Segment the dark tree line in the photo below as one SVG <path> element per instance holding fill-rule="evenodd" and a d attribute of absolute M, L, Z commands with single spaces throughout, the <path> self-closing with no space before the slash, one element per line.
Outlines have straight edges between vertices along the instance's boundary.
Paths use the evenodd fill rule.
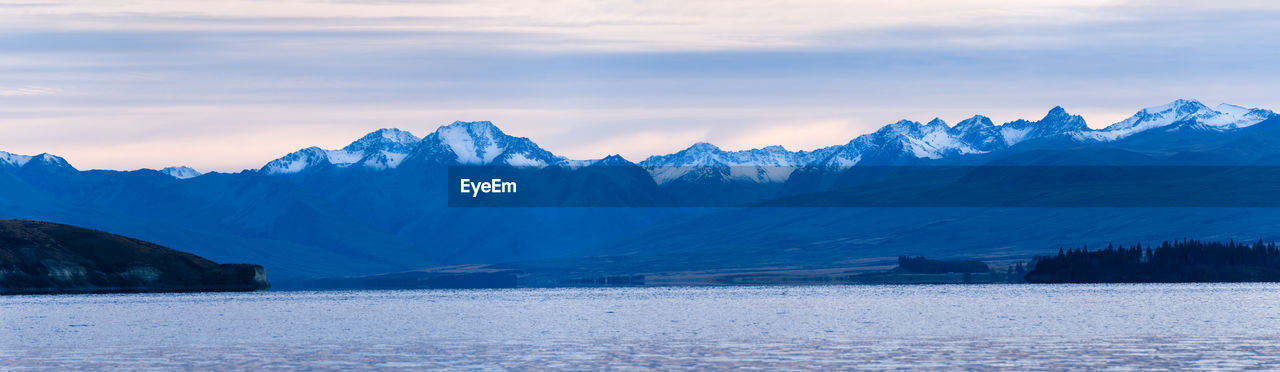
<path fill-rule="evenodd" d="M 1108 245 L 1107 249 L 1090 251 L 1087 246 L 1072 250 L 1060 250 L 1056 256 L 1038 257 L 1034 260 L 1026 277 L 1027 282 L 1038 283 L 1124 283 L 1147 282 L 1263 282 L 1280 281 L 1280 252 L 1275 243 L 1265 244 L 1260 240 L 1252 244 L 1229 242 L 1205 242 L 1194 240 L 1184 240 L 1175 242 L 1164 242 L 1158 246 L 1131 245 L 1127 248 Z"/>

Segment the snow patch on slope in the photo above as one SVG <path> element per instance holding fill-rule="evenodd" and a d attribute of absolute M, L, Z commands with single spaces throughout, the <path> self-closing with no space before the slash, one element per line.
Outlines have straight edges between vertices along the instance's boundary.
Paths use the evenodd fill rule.
<path fill-rule="evenodd" d="M 1076 138 L 1100 141 L 1113 141 L 1146 131 L 1185 122 L 1201 128 L 1221 131 L 1241 128 L 1253 125 L 1275 116 L 1273 112 L 1266 110 L 1245 108 L 1240 106 L 1223 103 L 1213 109 L 1195 100 L 1179 99 L 1168 104 L 1146 108 L 1139 111 L 1129 118 L 1098 131 L 1077 133 Z"/>
<path fill-rule="evenodd" d="M 179 166 L 175 167 L 167 167 L 160 170 L 160 172 L 178 179 L 190 179 L 204 174 L 192 168 L 184 166 Z"/>
<path fill-rule="evenodd" d="M 316 147 L 311 147 L 292 153 L 268 163 L 260 171 L 269 174 L 287 174 L 298 173 L 318 166 L 329 165 L 340 167 L 361 166 L 376 170 L 395 168 L 402 162 L 417 144 L 420 139 L 408 132 L 392 128 L 383 128 L 365 135 L 342 149 L 334 150 L 327 150 Z"/>
<path fill-rule="evenodd" d="M 8 152 L 0 151 L 0 166 L 6 166 L 19 167 L 23 166 L 31 160 L 33 156 L 22 155 L 10 153 Z"/>

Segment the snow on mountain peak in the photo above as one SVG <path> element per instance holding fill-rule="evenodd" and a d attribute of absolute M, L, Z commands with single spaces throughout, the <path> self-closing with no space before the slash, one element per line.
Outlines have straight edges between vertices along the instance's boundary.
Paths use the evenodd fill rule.
<path fill-rule="evenodd" d="M 55 155 L 44 153 L 33 156 L 15 154 L 7 152 L 0 151 L 0 167 L 20 167 L 33 166 L 37 165 L 51 168 L 74 169 L 65 159 Z"/>
<path fill-rule="evenodd" d="M 283 157 L 273 160 L 260 169 L 260 172 L 271 174 L 285 174 L 298 173 L 316 166 L 331 164 L 327 151 L 317 147 L 308 147 L 286 155 Z"/>
<path fill-rule="evenodd" d="M 842 168 L 864 163 L 893 164 L 914 159 L 939 159 L 954 156 L 999 151 L 1029 140 L 1051 138 L 1055 141 L 1112 141 L 1143 131 L 1177 124 L 1212 130 L 1227 130 L 1248 126 L 1276 116 L 1272 111 L 1225 104 L 1210 108 L 1197 100 L 1180 99 L 1166 104 L 1142 109 L 1129 118 L 1099 131 L 1090 129 L 1081 116 L 1069 114 L 1061 105 L 1054 107 L 1039 121 L 1019 120 L 997 125 L 987 117 L 977 114 L 950 127 L 938 117 L 925 124 L 905 119 L 887 125 L 874 132 L 859 136 L 845 144 L 808 151 L 790 151 L 777 145 L 743 151 L 725 151 L 710 143 L 699 142 L 673 154 L 652 156 L 639 163 L 661 183 L 685 176 L 691 167 L 729 167 L 731 172 L 711 172 L 703 174 L 767 182 L 785 182 L 788 167 L 817 166 Z M 407 157 L 446 164 L 482 165 L 497 164 L 539 167 L 553 165 L 588 166 L 610 159 L 573 161 L 553 155 L 526 138 L 508 136 L 490 121 L 457 121 L 439 128 L 421 140 L 407 132 L 396 129 L 383 129 L 370 133 L 340 150 L 304 149 L 274 161 L 263 168 L 266 173 L 291 173 L 326 164 L 341 167 L 357 164 L 376 169 L 394 168 Z M 0 164 L 26 162 L 26 158 L 10 154 L 0 157 Z"/>
<path fill-rule="evenodd" d="M 1071 122 L 1079 122 L 1081 128 L 1072 128 L 1070 129 L 1080 130 L 1085 128 L 1083 118 L 1077 115 L 1071 115 L 1062 106 L 1054 106 L 1041 120 L 1041 122 L 1054 122 L 1058 123 Z"/>
<path fill-rule="evenodd" d="M 1241 128 L 1253 125 L 1276 116 L 1274 112 L 1268 110 L 1256 108 L 1247 108 L 1240 106 L 1226 103 L 1222 103 L 1217 106 L 1214 109 L 1219 115 L 1205 123 L 1212 126 L 1236 128 Z"/>
<path fill-rule="evenodd" d="M 1081 133 L 1086 133 L 1091 131 L 1084 119 L 1078 115 L 1072 115 L 1060 106 L 1056 106 L 1047 112 L 1043 118 L 1034 122 L 1023 119 L 1016 120 L 1005 124 L 1000 127 L 1000 131 L 1006 144 L 1011 146 L 1027 140 L 1065 136 L 1069 138 L 1079 139 Z"/>
<path fill-rule="evenodd" d="M 342 167 L 357 165 L 372 169 L 385 169 L 394 168 L 400 164 L 417 145 L 420 140 L 409 132 L 393 128 L 383 128 L 365 135 L 341 149 L 335 150 L 327 150 L 316 147 L 305 148 L 270 162 L 259 170 L 268 174 L 283 174 L 298 173 L 316 166 L 327 165 Z"/>
<path fill-rule="evenodd" d="M 884 127 L 879 130 L 879 132 L 888 133 L 908 134 L 909 133 L 919 133 L 923 126 L 918 122 L 903 119 Z"/>
<path fill-rule="evenodd" d="M 927 125 L 922 125 L 916 121 L 902 120 L 887 126 L 876 132 L 856 138 L 849 144 L 855 147 L 858 153 L 876 152 L 886 156 L 883 152 L 895 148 L 900 148 L 904 153 L 897 156 L 906 155 L 921 159 L 936 159 L 955 154 L 968 154 L 985 152 L 974 148 L 960 139 L 954 129 L 949 127 L 940 119 L 934 119 Z"/>
<path fill-rule="evenodd" d="M 782 146 L 773 145 L 763 148 L 738 151 L 725 151 L 710 143 L 698 142 L 686 149 L 669 155 L 652 156 L 638 164 L 644 167 L 654 178 L 660 184 L 688 177 L 694 177 L 707 172 L 700 172 L 708 167 L 717 168 L 724 172 L 711 172 L 711 174 L 724 175 L 731 180 L 758 182 L 784 182 L 795 167 L 810 164 L 813 160 L 811 153 L 786 151 Z"/>
<path fill-rule="evenodd" d="M 1198 114 L 1210 114 L 1211 109 L 1198 101 L 1194 100 L 1179 99 L 1167 104 L 1145 108 L 1123 121 L 1109 126 L 1107 130 L 1146 129 L 1167 125 L 1182 120 L 1190 118 Z"/>
<path fill-rule="evenodd" d="M 8 152 L 0 151 L 0 166 L 19 167 L 23 166 L 30 161 L 33 157 L 31 156 L 15 154 Z"/>
<path fill-rule="evenodd" d="M 959 122 L 952 130 L 960 142 L 966 144 L 975 150 L 983 152 L 987 152 L 995 150 L 1006 145 L 1004 137 L 999 128 L 996 127 L 988 117 L 980 115 L 977 115 Z"/>
<path fill-rule="evenodd" d="M 1235 113 L 1239 114 L 1246 113 L 1251 110 L 1245 107 L 1227 103 L 1221 103 L 1213 109 L 1217 111 L 1224 113 Z"/>
<path fill-rule="evenodd" d="M 1039 121 L 1042 123 L 1053 123 L 1065 130 L 1087 130 L 1088 128 L 1083 119 L 1080 115 L 1073 115 L 1068 112 L 1061 106 L 1055 106 Z"/>
<path fill-rule="evenodd" d="M 345 166 L 352 164 L 359 164 L 372 169 L 385 169 L 394 168 L 399 165 L 416 146 L 421 139 L 406 131 L 393 128 L 383 128 L 368 134 L 345 147 L 340 151 L 329 151 L 330 161 L 336 165 Z"/>
<path fill-rule="evenodd" d="M 524 167 L 542 167 L 555 164 L 568 165 L 568 160 L 546 151 L 527 138 L 507 135 L 491 122 L 487 121 L 464 122 L 457 121 L 439 128 L 422 140 L 421 156 L 435 161 L 450 162 L 466 165 L 478 165 L 501 164 Z"/>
<path fill-rule="evenodd" d="M 574 169 L 590 166 L 634 166 L 635 164 L 627 160 L 620 155 L 614 154 L 600 159 L 580 160 L 567 160 L 562 164 L 568 167 Z"/>
<path fill-rule="evenodd" d="M 55 168 L 75 169 L 64 158 L 54 155 L 46 153 L 42 153 L 31 158 L 28 164 L 39 164 Z"/>
<path fill-rule="evenodd" d="M 396 168 L 411 156 L 433 161 L 475 165 L 498 163 L 516 166 L 545 166 L 551 164 L 563 164 L 567 161 L 550 153 L 525 138 L 506 135 L 492 123 L 487 121 L 465 122 L 458 121 L 440 127 L 425 138 L 419 138 L 408 132 L 393 128 L 384 128 L 367 134 L 343 148 L 338 150 L 327 150 L 316 147 L 305 148 L 272 161 L 259 170 L 268 174 L 290 174 L 321 166 L 349 167 L 354 166 L 377 170 Z"/>
<path fill-rule="evenodd" d="M 1217 130 L 1226 130 L 1247 127 L 1275 116 L 1272 111 L 1257 109 L 1247 109 L 1240 106 L 1223 103 L 1215 108 L 1211 108 L 1196 100 L 1179 99 L 1167 104 L 1145 108 L 1126 119 L 1093 133 L 1087 136 L 1097 140 L 1115 140 L 1148 130 L 1182 123 L 1198 128 Z"/>
<path fill-rule="evenodd" d="M 725 151 L 712 144 L 704 142 L 698 142 L 686 149 L 673 154 L 658 156 L 651 156 L 639 164 L 643 166 L 706 166 L 713 165 L 736 166 L 764 165 L 773 166 L 791 166 L 805 163 L 803 156 L 797 156 L 801 153 L 787 151 L 784 147 L 775 145 L 762 148 L 738 151 Z"/>
<path fill-rule="evenodd" d="M 498 137 L 505 135 L 489 121 L 468 122 L 456 121 L 449 125 L 438 128 L 435 134 L 440 141 L 452 150 L 457 157 L 458 164 L 491 164 L 504 150 L 498 145 Z"/>
<path fill-rule="evenodd" d="M 1083 117 L 1071 114 L 1061 106 L 1052 107 L 1039 121 L 1019 120 L 996 126 L 988 117 L 976 115 L 949 128 L 942 119 L 934 118 L 926 124 L 904 119 L 885 126 L 874 132 L 857 137 L 846 144 L 809 151 L 790 152 L 778 147 L 739 151 L 724 151 L 708 143 L 697 143 L 677 153 L 650 157 L 640 163 L 661 183 L 684 177 L 690 167 L 718 167 L 745 168 L 813 166 L 847 167 L 862 163 L 891 164 L 912 159 L 938 159 L 960 155 L 986 153 L 1003 150 L 1022 142 L 1034 139 L 1048 139 L 1072 141 L 1107 141 L 1122 138 L 1120 128 L 1130 133 L 1190 119 L 1199 124 L 1225 129 L 1248 126 L 1276 115 L 1269 111 L 1224 104 L 1213 110 L 1198 101 L 1186 99 L 1144 109 L 1130 119 L 1103 130 L 1090 130 Z M 785 181 L 786 177 L 759 177 L 754 175 L 746 178 L 767 181 Z M 723 173 L 710 172 L 705 174 L 718 175 Z"/>
<path fill-rule="evenodd" d="M 712 152 L 718 152 L 722 151 L 719 147 L 707 142 L 697 142 L 684 151 L 701 153 Z"/>
<path fill-rule="evenodd" d="M 167 167 L 158 171 L 160 172 L 178 179 L 187 179 L 196 177 L 204 174 L 192 168 L 184 166 L 178 166 L 174 167 Z"/>
<path fill-rule="evenodd" d="M 956 124 L 954 129 L 959 132 L 965 132 L 975 128 L 990 127 L 994 127 L 994 125 L 988 117 L 981 115 L 975 115 Z"/>
<path fill-rule="evenodd" d="M 367 134 L 342 149 L 344 150 L 363 153 L 369 151 L 389 151 L 401 153 L 408 153 L 421 139 L 415 136 L 409 132 L 393 128 L 384 128 Z"/>

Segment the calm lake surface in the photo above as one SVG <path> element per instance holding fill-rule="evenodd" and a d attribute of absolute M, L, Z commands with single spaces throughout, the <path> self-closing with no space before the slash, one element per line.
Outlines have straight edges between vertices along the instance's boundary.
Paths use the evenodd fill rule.
<path fill-rule="evenodd" d="M 700 368 L 823 369 L 1084 369 L 1142 367 L 1193 369 L 1280 368 L 1280 284 L 1179 284 L 1175 285 L 979 285 L 533 289 L 30 296 L 0 297 L 0 369 L 307 369 L 696 369 Z"/>

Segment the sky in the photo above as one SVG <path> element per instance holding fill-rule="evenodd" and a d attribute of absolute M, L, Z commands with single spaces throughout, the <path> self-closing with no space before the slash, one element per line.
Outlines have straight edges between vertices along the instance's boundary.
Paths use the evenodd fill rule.
<path fill-rule="evenodd" d="M 1280 3 L 1269 1 L 948 0 L 886 1 L 583 1 L 354 1 L 0 1 L 0 150 L 30 155 L 48 152 L 65 157 L 79 169 L 132 169 L 187 165 L 202 171 L 235 171 L 258 166 L 303 147 L 338 148 L 377 128 L 398 127 L 421 136 L 453 121 L 491 120 L 510 135 L 528 137 L 555 154 L 586 160 L 617 153 L 633 161 L 680 150 L 702 140 L 732 151 L 778 144 L 796 151 L 836 145 L 900 119 L 923 121 L 938 117 L 952 124 L 978 113 L 1000 123 L 1022 118 L 1038 119 L 1055 105 L 1084 116 L 1091 127 L 1104 127 L 1145 108 L 1184 98 L 1279 110 Z"/>

